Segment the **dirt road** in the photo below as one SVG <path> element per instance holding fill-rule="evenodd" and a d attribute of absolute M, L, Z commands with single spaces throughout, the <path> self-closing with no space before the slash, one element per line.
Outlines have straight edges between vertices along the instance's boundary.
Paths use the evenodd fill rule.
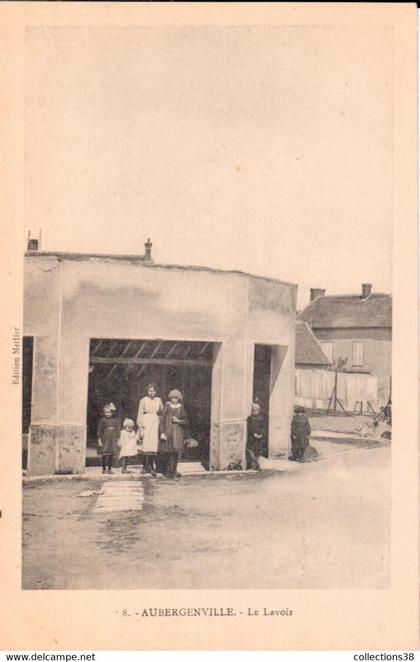
<path fill-rule="evenodd" d="M 209 475 L 184 478 L 178 482 L 150 479 L 122 482 L 81 481 L 73 480 L 28 485 L 24 487 L 23 550 L 23 588 L 34 589 L 249 588 L 382 588 L 388 585 L 389 527 L 389 446 L 353 447 L 324 441 L 317 444 L 323 453 L 323 460 L 294 467 L 292 471 L 265 471 L 258 474 Z M 79 497 L 84 491 L 105 492 L 99 495 Z M 128 503 L 133 510 L 124 510 Z"/>

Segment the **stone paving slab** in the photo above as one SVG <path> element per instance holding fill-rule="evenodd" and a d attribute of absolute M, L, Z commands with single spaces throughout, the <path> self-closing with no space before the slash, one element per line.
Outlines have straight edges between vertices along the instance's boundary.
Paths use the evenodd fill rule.
<path fill-rule="evenodd" d="M 110 482 L 105 482 L 103 486 L 102 492 L 97 498 L 95 505 L 92 509 L 92 513 L 100 513 L 122 511 L 141 511 L 144 503 L 144 493 L 143 484 L 139 482 L 120 481 L 116 483 Z"/>

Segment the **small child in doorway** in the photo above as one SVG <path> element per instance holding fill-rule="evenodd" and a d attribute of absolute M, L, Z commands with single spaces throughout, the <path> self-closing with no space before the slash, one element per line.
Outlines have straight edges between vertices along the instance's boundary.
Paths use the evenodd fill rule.
<path fill-rule="evenodd" d="M 112 473 L 113 458 L 116 454 L 118 449 L 117 445 L 120 430 L 119 421 L 116 416 L 116 407 L 112 402 L 105 405 L 103 410 L 103 414 L 98 423 L 98 429 L 97 433 L 98 439 L 98 449 L 102 456 L 102 473 Z"/>
<path fill-rule="evenodd" d="M 117 444 L 120 450 L 120 454 L 119 454 L 122 473 L 130 473 L 127 468 L 129 458 L 136 456 L 139 451 L 139 433 L 134 430 L 134 420 L 127 418 L 123 422 L 123 428 L 121 431 Z"/>

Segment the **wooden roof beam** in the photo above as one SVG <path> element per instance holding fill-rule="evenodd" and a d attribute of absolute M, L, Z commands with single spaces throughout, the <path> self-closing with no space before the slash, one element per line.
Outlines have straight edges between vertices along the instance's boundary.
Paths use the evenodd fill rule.
<path fill-rule="evenodd" d="M 130 343 L 129 341 L 126 347 L 121 355 L 121 357 L 124 357 L 125 355 L 128 351 L 132 345 L 133 344 L 130 340 Z"/>
<path fill-rule="evenodd" d="M 205 359 L 186 359 L 156 358 L 140 358 L 118 357 L 97 357 L 92 357 L 91 364 L 124 365 L 178 365 L 188 365 L 195 366 L 212 365 L 212 361 Z"/>
<path fill-rule="evenodd" d="M 202 356 L 211 343 L 210 342 L 206 342 L 203 347 L 199 353 L 199 356 Z"/>
<path fill-rule="evenodd" d="M 111 347 L 106 356 L 109 357 L 115 348 L 118 344 L 118 341 L 114 342 L 111 346 Z"/>
<path fill-rule="evenodd" d="M 142 343 L 139 350 L 136 353 L 133 358 L 137 358 L 141 352 L 142 352 L 144 348 L 147 343 L 147 341 L 146 341 Z"/>
<path fill-rule="evenodd" d="M 117 369 L 118 365 L 113 365 L 113 366 L 109 372 L 106 378 L 106 379 L 110 379 L 114 371 Z"/>
<path fill-rule="evenodd" d="M 172 354 L 173 354 L 177 347 L 178 347 L 179 343 L 178 344 L 177 342 L 173 344 L 168 353 L 166 356 L 166 359 L 169 359 Z"/>
<path fill-rule="evenodd" d="M 98 351 L 103 342 L 103 340 L 99 340 L 99 341 L 96 345 L 92 353 L 92 355 L 96 355 L 96 354 Z"/>

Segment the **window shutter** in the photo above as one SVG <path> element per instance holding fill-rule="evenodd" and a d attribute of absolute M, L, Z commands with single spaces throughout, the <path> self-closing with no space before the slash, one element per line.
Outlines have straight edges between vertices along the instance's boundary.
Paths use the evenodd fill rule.
<path fill-rule="evenodd" d="M 356 367 L 362 367 L 363 365 L 363 343 L 359 341 L 353 343 L 353 366 Z"/>
<path fill-rule="evenodd" d="M 333 356 L 334 352 L 333 351 L 333 343 L 331 342 L 324 342 L 326 343 L 322 343 L 322 349 L 325 354 L 330 361 L 333 362 L 334 357 Z"/>

